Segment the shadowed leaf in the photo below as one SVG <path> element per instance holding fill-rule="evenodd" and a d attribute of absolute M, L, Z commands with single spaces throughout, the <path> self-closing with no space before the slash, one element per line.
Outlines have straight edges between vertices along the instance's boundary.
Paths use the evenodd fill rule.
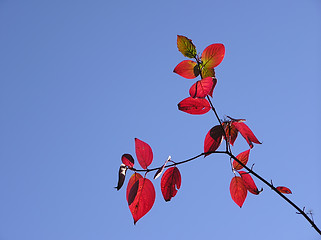
<path fill-rule="evenodd" d="M 221 126 L 219 125 L 217 125 L 215 126 L 209 130 L 205 138 L 204 145 L 204 153 L 209 152 L 213 152 L 217 150 L 217 149 L 220 145 L 223 139 L 223 130 Z M 206 154 L 205 153 L 205 157 L 209 155 L 210 153 Z"/>
<path fill-rule="evenodd" d="M 129 154 L 123 154 L 121 159 L 122 161 L 122 163 L 131 168 L 134 166 L 134 161 L 133 157 Z"/>
<path fill-rule="evenodd" d="M 135 172 L 130 178 L 127 185 L 126 194 L 126 199 L 128 202 L 128 198 L 130 190 L 136 181 L 137 181 L 141 178 L 143 178 L 141 174 Z"/>
<path fill-rule="evenodd" d="M 292 194 L 291 190 L 288 188 L 283 186 L 279 186 L 275 188 L 280 192 L 284 194 Z"/>
<path fill-rule="evenodd" d="M 176 73 L 181 76 L 188 79 L 193 79 L 199 75 L 199 69 L 196 62 L 195 62 L 191 60 L 184 60 L 177 65 L 173 71 L 175 73 Z"/>
<path fill-rule="evenodd" d="M 171 160 L 171 156 L 169 156 L 167 160 L 165 162 L 162 167 L 158 169 L 154 176 L 154 179 L 157 179 L 162 173 L 165 167 L 169 160 L 170 161 Z"/>
<path fill-rule="evenodd" d="M 177 167 L 172 167 L 168 169 L 164 172 L 164 173 L 161 180 L 161 190 L 165 201 L 170 201 L 172 197 L 174 197 L 176 194 L 181 185 L 181 176 L 179 171 Z"/>
<path fill-rule="evenodd" d="M 125 165 L 126 164 L 121 164 L 119 170 L 119 174 L 117 175 L 119 175 L 117 187 L 115 187 L 117 190 L 118 191 L 123 185 L 125 179 L 127 168 Z"/>
<path fill-rule="evenodd" d="M 217 82 L 216 78 L 208 77 L 206 78 L 204 78 L 198 81 L 192 85 L 189 91 L 191 97 L 196 98 L 204 98 L 208 95 L 212 96 L 213 90 Z"/>

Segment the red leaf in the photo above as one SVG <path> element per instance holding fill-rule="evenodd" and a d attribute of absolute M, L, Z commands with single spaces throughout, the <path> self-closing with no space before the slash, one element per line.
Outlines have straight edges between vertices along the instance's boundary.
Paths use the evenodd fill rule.
<path fill-rule="evenodd" d="M 232 123 L 245 139 L 251 148 L 253 148 L 253 143 L 261 144 L 250 129 L 245 123 L 241 122 L 232 122 Z"/>
<path fill-rule="evenodd" d="M 209 110 L 210 112 L 211 107 L 209 103 L 206 99 L 196 98 L 188 97 L 181 101 L 178 105 L 178 109 L 182 111 L 190 114 L 199 115 L 207 113 Z"/>
<path fill-rule="evenodd" d="M 242 179 L 243 179 L 245 187 L 247 188 L 247 190 L 253 194 L 258 195 L 263 189 L 260 191 L 259 191 L 252 178 L 250 174 L 246 172 L 242 171 L 239 171 L 239 175 L 240 174 Z"/>
<path fill-rule="evenodd" d="M 119 174 L 118 183 L 116 187 L 114 187 L 118 190 L 116 191 L 120 190 L 120 189 L 123 185 L 125 179 L 127 168 L 124 164 L 121 164 L 119 170 Z"/>
<path fill-rule="evenodd" d="M 137 181 L 141 178 L 143 178 L 141 174 L 135 172 L 130 178 L 127 185 L 126 194 L 126 198 L 128 202 L 128 197 L 130 190 L 136 181 Z"/>
<path fill-rule="evenodd" d="M 250 150 L 251 149 L 247 150 L 243 152 L 236 156 L 237 159 L 241 161 L 244 165 L 246 165 L 248 161 Z M 243 166 L 238 163 L 238 162 L 234 160 L 233 163 L 233 167 L 235 170 L 239 170 L 243 168 Z"/>
<path fill-rule="evenodd" d="M 134 166 L 134 161 L 133 157 L 129 154 L 123 154 L 121 158 L 122 162 L 122 163 L 131 168 Z"/>
<path fill-rule="evenodd" d="M 139 180 L 134 183 L 129 192 L 128 199 L 128 204 L 134 220 L 134 224 L 147 213 L 149 212 L 152 207 L 154 203 L 156 194 L 155 191 L 154 187 L 152 183 L 149 179 L 144 178 L 140 178 Z"/>
<path fill-rule="evenodd" d="M 135 147 L 137 159 L 139 163 L 143 169 L 147 169 L 147 168 L 151 163 L 153 159 L 153 153 L 151 147 L 146 143 L 142 141 L 137 138 L 135 138 Z"/>
<path fill-rule="evenodd" d="M 222 61 L 224 57 L 225 53 L 225 48 L 223 44 L 212 44 L 205 48 L 205 49 L 202 54 L 201 58 L 203 62 L 203 66 L 206 68 L 214 68 L 219 65 Z"/>
<path fill-rule="evenodd" d="M 217 80 L 216 78 L 208 77 L 206 78 L 202 78 L 204 79 L 200 80 L 193 84 L 189 91 L 191 97 L 196 98 L 204 98 L 208 95 L 212 96 L 213 91 L 215 86 L 217 82 Z"/>
<path fill-rule="evenodd" d="M 291 190 L 288 188 L 283 186 L 279 186 L 275 188 L 277 189 L 277 190 L 282 193 L 287 194 L 292 194 Z"/>
<path fill-rule="evenodd" d="M 188 79 L 193 79 L 199 75 L 199 68 L 197 65 L 197 63 L 191 60 L 184 60 L 177 65 L 173 71 L 175 73 L 176 73 L 181 76 Z"/>
<path fill-rule="evenodd" d="M 219 125 L 217 125 L 210 129 L 205 138 L 204 145 L 204 153 L 209 152 L 213 152 L 217 150 L 221 143 L 222 142 L 224 133 L 222 127 Z M 206 154 L 204 155 L 206 156 L 210 154 L 210 153 Z"/>
<path fill-rule="evenodd" d="M 243 179 L 240 177 L 236 176 L 232 178 L 230 185 L 230 193 L 233 200 L 239 207 L 242 207 L 247 195 L 247 188 L 245 187 Z"/>
<path fill-rule="evenodd" d="M 234 125 L 229 122 L 227 122 L 223 123 L 223 124 L 225 131 L 227 137 L 230 144 L 233 146 L 238 134 L 238 131 Z"/>
<path fill-rule="evenodd" d="M 181 176 L 179 171 L 177 167 L 171 167 L 165 171 L 161 179 L 161 190 L 165 201 L 170 201 L 172 197 L 174 197 L 176 194 L 178 190 L 176 189 L 180 189 L 181 183 Z"/>
<path fill-rule="evenodd" d="M 185 56 L 190 58 L 194 58 L 196 55 L 197 54 L 195 45 L 191 42 L 193 41 L 184 36 L 178 35 L 177 36 L 177 46 L 179 51 Z"/>

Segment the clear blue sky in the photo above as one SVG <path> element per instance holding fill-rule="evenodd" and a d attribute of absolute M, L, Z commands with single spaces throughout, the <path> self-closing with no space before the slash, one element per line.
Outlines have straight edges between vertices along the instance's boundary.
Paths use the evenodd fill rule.
<path fill-rule="evenodd" d="M 225 59 L 216 69 L 218 81 L 214 94 L 213 102 L 222 118 L 226 115 L 245 119 L 263 145 L 255 145 L 248 164 L 256 163 L 254 169 L 276 185 L 287 185 L 294 193 L 289 197 L 300 206 L 313 211 L 316 224 L 321 227 L 320 151 L 321 85 L 321 4 L 319 0 L 296 1 L 218 1 L 212 0 L 188 1 L 18 1 L 0 0 L 0 194 L 0 240 L 143 239 L 289 239 L 296 240 L 320 238 L 304 219 L 280 197 L 256 180 L 257 185 L 265 189 L 259 196 L 249 195 L 241 209 L 230 199 L 229 182 L 233 176 L 228 158 L 223 156 L 209 156 L 179 167 L 182 175 L 182 187 L 170 203 L 165 203 L 160 193 L 160 179 L 155 180 L 156 200 L 153 209 L 134 226 L 125 197 L 125 189 L 114 191 L 122 153 L 134 154 L 134 137 L 149 143 L 155 154 L 151 167 L 160 166 L 170 154 L 176 162 L 202 153 L 205 135 L 210 128 L 217 124 L 212 113 L 200 116 L 192 116 L 177 110 L 177 103 L 188 96 L 188 90 L 194 81 L 181 78 L 172 72 L 177 63 L 185 59 L 176 49 L 176 35 L 181 34 L 191 38 L 200 52 L 211 43 L 223 43 L 226 48 Z M 233 150 L 236 154 L 249 148 L 245 141 L 239 137 Z"/>

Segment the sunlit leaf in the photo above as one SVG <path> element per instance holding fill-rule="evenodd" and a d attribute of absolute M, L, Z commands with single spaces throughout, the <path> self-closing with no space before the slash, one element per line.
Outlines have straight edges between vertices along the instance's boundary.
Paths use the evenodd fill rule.
<path fill-rule="evenodd" d="M 251 148 L 253 148 L 253 143 L 260 144 L 262 143 L 259 141 L 247 125 L 243 122 L 234 122 L 232 123 L 245 139 Z"/>
<path fill-rule="evenodd" d="M 232 178 L 230 185 L 230 193 L 233 200 L 239 207 L 242 207 L 247 195 L 247 189 L 244 184 L 244 182 L 242 178 L 238 176 L 236 176 Z"/>
<path fill-rule="evenodd" d="M 117 175 L 119 175 L 117 187 L 115 187 L 117 190 L 118 191 L 123 185 L 125 179 L 127 168 L 125 164 L 121 164 L 119 170 L 119 174 Z"/>
<path fill-rule="evenodd" d="M 176 194 L 181 185 L 181 176 L 179 171 L 177 167 L 172 167 L 168 169 L 164 172 L 164 173 L 161 180 L 161 190 L 165 201 L 170 201 L 172 197 L 174 197 Z"/>
<path fill-rule="evenodd" d="M 154 176 L 154 179 L 157 179 L 162 173 L 165 167 L 169 160 L 170 161 L 171 160 L 171 156 L 169 156 L 167 160 L 165 162 L 162 167 L 158 169 Z"/>
<path fill-rule="evenodd" d="M 247 150 L 243 152 L 236 156 L 237 159 L 241 161 L 244 165 L 246 165 L 248 161 L 250 150 L 251 149 Z M 238 161 L 233 160 L 233 167 L 235 170 L 239 170 L 243 168 L 243 166 L 237 162 Z"/>
<path fill-rule="evenodd" d="M 144 178 L 140 178 L 139 180 L 134 183 L 129 192 L 128 199 L 128 205 L 134 220 L 134 224 L 147 213 L 149 212 L 152 207 L 154 203 L 156 194 L 155 191 L 154 187 L 152 183 L 149 179 Z"/>
<path fill-rule="evenodd" d="M 199 68 L 196 62 L 195 62 L 191 60 L 184 60 L 177 65 L 173 71 L 175 73 L 176 73 L 181 76 L 188 79 L 193 79 L 199 75 Z"/>
<path fill-rule="evenodd" d="M 188 97 L 180 102 L 178 105 L 178 109 L 182 111 L 190 114 L 199 115 L 207 113 L 209 110 L 210 112 L 211 107 L 209 103 L 206 99 Z"/>
<path fill-rule="evenodd" d="M 192 85 L 189 91 L 191 97 L 196 98 L 204 98 L 208 95 L 211 95 L 212 97 L 213 90 L 215 86 L 217 81 L 216 78 L 208 77 L 206 78 L 204 78 L 198 81 Z"/>
<path fill-rule="evenodd" d="M 143 178 L 141 174 L 135 172 L 130 178 L 127 185 L 126 194 L 126 199 L 128 202 L 128 198 L 130 190 L 136 181 L 137 181 L 141 178 Z"/>
<path fill-rule="evenodd" d="M 205 138 L 204 145 L 204 153 L 207 153 L 205 156 L 206 156 L 212 153 L 208 153 L 206 152 L 213 152 L 217 150 L 221 143 L 222 142 L 224 133 L 222 128 L 220 125 L 216 125 L 218 126 L 215 126 L 209 130 Z"/>
<path fill-rule="evenodd" d="M 177 36 L 177 46 L 179 51 L 185 56 L 190 58 L 194 58 L 196 55 L 197 54 L 195 45 L 191 42 L 193 41 L 184 36 L 178 35 Z"/>
<path fill-rule="evenodd" d="M 261 189 L 261 191 L 259 191 L 250 174 L 246 172 L 242 171 L 239 171 L 239 173 L 244 182 L 244 184 L 248 191 L 252 193 L 253 194 L 257 195 L 264 189 Z"/>
<path fill-rule="evenodd" d="M 134 166 L 134 161 L 133 157 L 129 154 L 123 154 L 121 158 L 122 162 L 122 163 L 131 168 Z"/>
<path fill-rule="evenodd" d="M 145 169 L 152 163 L 153 157 L 153 153 L 151 147 L 146 143 L 142 141 L 137 138 L 135 138 L 135 148 L 137 159 L 142 168 Z"/>
<path fill-rule="evenodd" d="M 279 186 L 275 188 L 280 192 L 284 194 L 292 194 L 291 190 L 288 188 L 283 186 Z"/>
<path fill-rule="evenodd" d="M 225 53 L 225 48 L 223 44 L 219 44 L 212 44 L 205 48 L 202 54 L 201 59 L 205 68 L 209 69 L 210 68 L 214 68 L 219 65 L 222 61 L 224 57 Z"/>

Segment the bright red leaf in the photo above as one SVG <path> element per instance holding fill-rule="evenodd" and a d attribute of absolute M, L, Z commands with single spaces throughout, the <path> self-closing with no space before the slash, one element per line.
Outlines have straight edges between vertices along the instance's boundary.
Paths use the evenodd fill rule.
<path fill-rule="evenodd" d="M 277 190 L 282 193 L 287 194 L 292 194 L 291 190 L 288 188 L 283 186 L 279 186 L 275 188 L 277 189 Z"/>
<path fill-rule="evenodd" d="M 204 145 L 204 152 L 213 152 L 217 150 L 221 143 L 222 142 L 224 133 L 222 127 L 219 125 L 217 125 L 210 129 L 205 138 Z M 210 153 L 206 154 L 204 155 L 206 156 L 210 154 Z"/>
<path fill-rule="evenodd" d="M 193 79 L 199 75 L 199 68 L 197 65 L 197 63 L 191 60 L 184 60 L 177 65 L 173 71 L 175 73 L 176 73 L 181 76 L 188 79 Z"/>
<path fill-rule="evenodd" d="M 233 200 L 239 207 L 242 207 L 247 195 L 247 189 L 244 184 L 244 182 L 242 178 L 238 176 L 236 176 L 232 178 L 230 185 L 230 193 Z"/>
<path fill-rule="evenodd" d="M 152 183 L 149 179 L 145 178 L 140 178 L 139 180 L 134 183 L 129 192 L 128 199 L 128 204 L 134 220 L 134 224 L 147 213 L 149 212 L 152 207 L 154 203 L 156 194 L 155 191 L 154 187 Z"/>
<path fill-rule="evenodd" d="M 147 168 L 151 163 L 153 159 L 153 153 L 151 147 L 146 143 L 142 141 L 137 138 L 135 138 L 135 148 L 137 159 L 139 163 L 143 169 L 147 169 Z"/>
<path fill-rule="evenodd" d="M 210 112 L 211 107 L 209 103 L 206 99 L 188 97 L 181 101 L 178 105 L 178 109 L 182 111 L 190 114 L 199 115 L 207 113 L 209 110 Z"/>
<path fill-rule="evenodd" d="M 137 181 L 141 178 L 143 178 L 141 174 L 135 172 L 130 178 L 127 185 L 126 194 L 126 198 L 128 202 L 128 196 L 131 188 L 134 184 Z"/>
<path fill-rule="evenodd" d="M 196 55 L 197 54 L 195 45 L 191 42 L 193 41 L 184 36 L 178 35 L 177 36 L 177 46 L 179 51 L 185 56 L 190 58 L 194 58 Z"/>
<path fill-rule="evenodd" d="M 243 179 L 245 187 L 247 188 L 247 190 L 253 194 L 257 195 L 264 189 L 261 189 L 261 191 L 259 191 L 252 178 L 250 174 L 246 172 L 242 171 L 239 171 L 239 175 L 240 174 L 242 179 Z"/>
<path fill-rule="evenodd" d="M 214 68 L 219 65 L 222 61 L 224 57 L 225 53 L 225 48 L 223 44 L 221 44 L 217 43 L 219 44 L 214 44 L 210 45 L 204 49 L 204 50 L 201 57 L 203 64 L 204 67 L 208 69 L 210 68 Z"/>
<path fill-rule="evenodd" d="M 253 143 L 260 144 L 262 143 L 259 141 L 250 129 L 245 123 L 241 122 L 232 122 L 232 123 L 245 139 L 251 148 L 253 148 Z"/>
<path fill-rule="evenodd" d="M 134 161 L 133 157 L 129 154 L 123 154 L 121 158 L 122 162 L 122 163 L 131 168 L 134 166 Z"/>
<path fill-rule="evenodd" d="M 161 179 L 161 190 L 165 201 L 170 201 L 172 197 L 174 197 L 176 194 L 181 185 L 181 176 L 179 171 L 177 167 L 171 167 L 165 171 Z"/>
<path fill-rule="evenodd" d="M 207 77 L 198 81 L 192 85 L 189 91 L 191 97 L 194 98 L 204 98 L 208 95 L 212 96 L 213 90 L 217 82 L 217 78 Z"/>
<path fill-rule="evenodd" d="M 241 161 L 244 165 L 246 165 L 248 161 L 250 150 L 251 149 L 247 150 L 243 152 L 236 156 L 237 159 Z M 237 162 L 238 161 L 233 160 L 233 167 L 235 170 L 239 170 L 243 168 L 244 167 Z"/>

